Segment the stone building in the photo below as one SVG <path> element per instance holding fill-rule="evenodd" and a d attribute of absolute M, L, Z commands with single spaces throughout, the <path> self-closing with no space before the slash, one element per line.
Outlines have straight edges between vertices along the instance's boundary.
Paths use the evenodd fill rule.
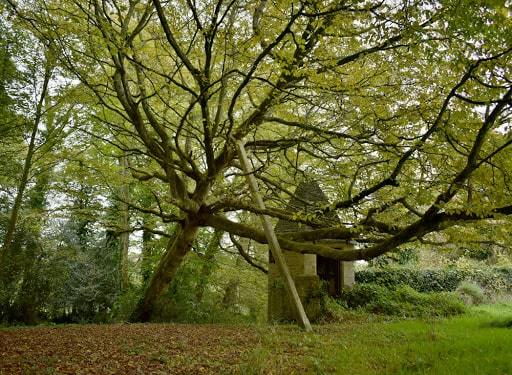
<path fill-rule="evenodd" d="M 320 314 L 320 303 L 322 293 L 326 292 L 332 296 L 339 295 L 342 289 L 350 287 L 354 284 L 354 269 L 353 262 L 343 262 L 313 254 L 301 254 L 283 250 L 284 257 L 294 280 L 300 297 L 309 318 L 314 321 Z M 278 321 L 289 321 L 295 319 L 294 307 L 286 291 L 284 281 L 281 276 L 278 268 L 270 253 L 269 262 L 268 285 L 268 318 L 269 322 Z M 312 212 L 320 206 L 328 203 L 327 198 L 316 181 L 306 181 L 299 184 L 295 192 L 295 196 L 288 202 L 288 209 L 292 211 Z M 288 232 L 312 229 L 310 227 L 299 223 L 283 220 L 279 220 L 275 228 L 276 235 L 284 235 Z M 339 224 L 339 219 L 334 212 L 325 216 L 326 222 L 331 225 Z M 329 242 L 336 247 L 348 247 L 353 245 L 346 242 L 324 240 L 318 243 Z"/>

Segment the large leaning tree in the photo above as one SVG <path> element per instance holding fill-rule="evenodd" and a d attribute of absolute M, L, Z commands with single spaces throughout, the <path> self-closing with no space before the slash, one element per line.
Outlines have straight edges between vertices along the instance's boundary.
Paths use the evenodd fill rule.
<path fill-rule="evenodd" d="M 154 302 L 173 278 L 202 226 L 266 243 L 262 229 L 237 220 L 237 212 L 267 215 L 300 223 L 311 230 L 287 233 L 278 238 L 283 249 L 301 253 L 313 253 L 341 260 L 370 259 L 404 244 L 485 219 L 495 226 L 509 224 L 507 216 L 512 213 L 512 161 L 510 123 L 512 104 L 512 19 L 504 1 L 442 0 L 270 0 L 109 0 L 10 1 L 17 13 L 49 41 L 64 65 L 74 73 L 91 97 L 87 104 L 103 124 L 102 139 L 116 145 L 125 154 L 132 177 L 154 187 L 152 203 L 143 207 L 128 201 L 130 207 L 178 224 L 132 318 L 147 321 Z M 333 203 L 303 212 L 292 212 L 285 206 L 299 180 L 311 178 L 320 183 Z M 254 165 L 254 174 L 266 196 L 267 210 L 258 209 L 252 202 L 235 148 L 236 140 L 243 140 Z M 335 248 L 318 241 L 325 239 L 357 241 L 356 248 Z M 334 215 L 341 219 L 335 223 L 324 218 Z"/>

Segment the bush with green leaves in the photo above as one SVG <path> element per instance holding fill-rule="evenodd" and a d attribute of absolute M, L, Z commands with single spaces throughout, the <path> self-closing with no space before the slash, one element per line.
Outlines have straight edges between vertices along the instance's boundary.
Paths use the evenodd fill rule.
<path fill-rule="evenodd" d="M 402 284 L 407 285 L 419 292 L 449 292 L 456 291 L 460 284 L 464 281 L 470 281 L 481 286 L 487 295 L 491 295 L 503 293 L 512 293 L 512 267 L 486 267 L 470 269 L 449 268 L 443 269 L 421 269 L 394 267 L 384 268 L 375 268 L 371 267 L 357 272 L 355 276 L 356 283 L 369 283 L 376 284 L 390 288 L 394 288 Z"/>
<path fill-rule="evenodd" d="M 346 305 L 340 299 L 334 298 L 324 293 L 321 298 L 321 312 L 317 322 L 322 323 L 335 323 L 343 321 L 347 311 Z"/>
<path fill-rule="evenodd" d="M 484 291 L 481 286 L 473 282 L 469 281 L 464 281 L 459 284 L 456 291 L 459 294 L 466 304 L 473 305 L 477 305 L 481 304 L 486 301 L 486 297 Z"/>
<path fill-rule="evenodd" d="M 408 286 L 404 285 L 391 289 L 375 284 L 356 284 L 352 289 L 343 293 L 340 299 L 348 308 L 355 309 L 361 309 L 371 313 L 407 317 L 448 316 L 460 314 L 465 312 L 466 308 L 463 302 L 457 294 L 451 292 L 421 293 Z"/>

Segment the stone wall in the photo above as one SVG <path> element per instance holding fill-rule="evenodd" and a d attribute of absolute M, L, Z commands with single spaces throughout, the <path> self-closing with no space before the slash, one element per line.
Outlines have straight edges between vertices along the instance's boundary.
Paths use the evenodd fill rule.
<path fill-rule="evenodd" d="M 300 254 L 283 250 L 284 257 L 296 286 L 297 290 L 309 319 L 313 321 L 317 319 L 321 312 L 320 307 L 322 291 L 322 282 L 317 273 L 317 256 L 313 254 Z M 284 281 L 273 259 L 270 255 L 270 260 L 268 278 L 268 322 L 285 321 L 296 320 L 294 306 L 287 292 Z M 328 202 L 327 198 L 316 182 L 312 181 L 300 183 L 295 192 L 295 197 L 290 200 L 287 209 L 293 212 L 301 211 L 307 213 Z M 338 280 L 332 281 L 339 285 L 338 291 L 349 285 L 353 285 L 353 262 L 341 262 L 338 269 Z M 291 231 L 307 230 L 311 228 L 301 224 L 280 219 L 275 228 L 276 233 L 284 234 Z M 334 213 L 330 213 L 325 218 L 326 226 L 338 224 L 339 220 Z M 352 246 L 346 244 L 343 246 Z"/>
<path fill-rule="evenodd" d="M 269 265 L 268 284 L 268 318 L 269 322 L 291 321 L 296 320 L 294 306 L 285 287 L 285 283 L 276 264 L 273 263 Z M 321 286 L 319 277 L 314 273 L 311 274 L 297 273 L 297 269 L 304 269 L 305 261 L 305 256 L 298 254 L 293 255 L 299 255 L 301 259 L 298 257 L 293 257 L 294 262 L 288 262 L 291 272 L 293 278 L 300 298 L 309 319 L 314 321 L 319 317 L 320 311 L 320 288 Z"/>

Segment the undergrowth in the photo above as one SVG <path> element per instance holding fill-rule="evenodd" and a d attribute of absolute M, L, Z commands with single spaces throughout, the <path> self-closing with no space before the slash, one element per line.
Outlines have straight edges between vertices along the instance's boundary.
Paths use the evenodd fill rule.
<path fill-rule="evenodd" d="M 404 285 L 399 286 L 394 289 L 390 289 L 376 284 L 356 284 L 351 290 L 343 292 L 341 297 L 338 301 L 338 305 L 351 309 L 358 309 L 370 313 L 404 317 L 445 317 L 462 314 L 468 310 L 457 293 L 450 292 L 432 293 L 421 293 L 408 286 Z M 335 311 L 331 303 L 331 311 Z"/>

